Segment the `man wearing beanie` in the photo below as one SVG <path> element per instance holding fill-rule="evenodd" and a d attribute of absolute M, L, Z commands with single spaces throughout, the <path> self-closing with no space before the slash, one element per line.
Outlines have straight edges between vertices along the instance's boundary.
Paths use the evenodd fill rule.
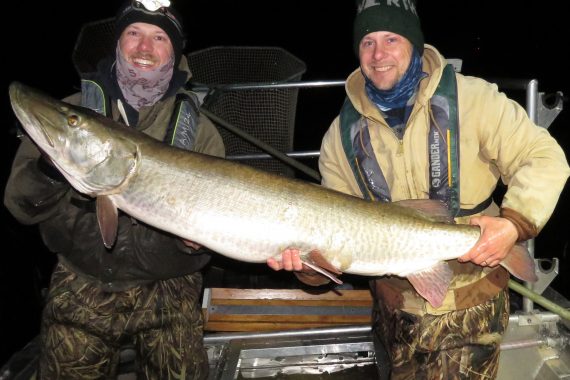
<path fill-rule="evenodd" d="M 119 212 L 116 243 L 108 250 L 102 242 L 94 200 L 75 191 L 28 138 L 24 138 L 15 159 L 5 193 L 5 204 L 15 217 L 24 224 L 38 224 L 46 246 L 58 255 L 58 263 L 53 273 L 41 325 L 41 350 L 38 379 L 86 379 L 115 378 L 121 351 L 126 345 L 135 348 L 137 379 L 207 379 L 208 361 L 203 345 L 201 308 L 199 303 L 202 281 L 200 271 L 209 261 L 209 252 L 195 244 L 155 229 Z M 82 92 L 65 99 L 70 103 L 83 105 L 171 145 L 211 155 L 224 156 L 224 147 L 220 136 L 212 123 L 198 112 L 198 105 L 193 94 L 186 92 L 183 87 L 191 75 L 184 54 L 184 33 L 181 19 L 167 1 L 127 1 L 120 9 L 115 20 L 116 38 L 113 42 L 115 53 L 99 62 L 97 72 L 86 74 L 82 79 Z"/>
<path fill-rule="evenodd" d="M 323 186 L 373 201 L 390 202 L 413 199 L 432 199 L 434 211 L 441 207 L 459 223 L 467 223 L 481 227 L 481 236 L 476 245 L 457 260 L 449 260 L 444 268 L 451 280 L 442 280 L 439 271 L 429 268 L 421 274 L 431 277 L 428 281 L 415 273 L 407 277 L 385 276 L 370 281 L 374 300 L 373 327 L 378 360 L 387 355 L 390 365 L 378 365 L 381 379 L 491 379 L 497 376 L 500 342 L 509 318 L 508 282 L 509 274 L 499 263 L 516 249 L 515 244 L 536 237 L 551 215 L 570 172 L 563 150 L 546 130 L 532 123 L 523 108 L 498 91 L 496 86 L 480 79 L 457 74 L 435 48 L 424 43 L 416 6 L 412 0 L 361 0 L 354 24 L 354 47 L 361 65 L 347 79 L 345 104 L 325 135 L 322 143 L 319 162 Z M 283 251 L 282 261 L 269 260 L 268 264 L 274 269 L 294 270 L 299 280 L 312 285 L 326 284 L 329 280 L 303 266 L 296 249 Z M 492 195 L 500 178 L 508 187 L 502 202 L 494 203 Z M 440 294 L 435 299 L 421 289 L 436 289 Z"/>

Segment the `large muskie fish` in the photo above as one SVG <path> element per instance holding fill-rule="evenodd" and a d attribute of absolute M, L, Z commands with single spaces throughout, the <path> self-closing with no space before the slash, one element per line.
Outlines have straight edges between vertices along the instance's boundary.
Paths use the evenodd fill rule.
<path fill-rule="evenodd" d="M 241 261 L 262 263 L 289 247 L 300 249 L 306 262 L 317 262 L 330 270 L 368 276 L 393 275 L 406 277 L 421 295 L 436 307 L 441 304 L 453 274 L 445 260 L 454 259 L 468 251 L 480 237 L 479 227 L 441 222 L 422 211 L 392 203 L 371 202 L 324 188 L 311 183 L 277 176 L 226 160 L 173 148 L 136 130 L 84 109 L 64 103 L 18 83 L 12 83 L 9 91 L 13 109 L 29 136 L 52 161 L 74 188 L 97 199 L 97 212 L 104 242 L 108 246 L 112 244 L 116 235 L 118 209 L 145 223 L 205 246 L 221 254 Z M 535 280 L 534 263 L 525 249 L 517 246 L 502 264 L 519 278 L 529 281 Z"/>

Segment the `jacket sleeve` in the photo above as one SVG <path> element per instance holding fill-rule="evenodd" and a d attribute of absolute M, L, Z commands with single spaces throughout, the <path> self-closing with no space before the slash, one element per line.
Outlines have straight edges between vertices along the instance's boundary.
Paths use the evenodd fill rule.
<path fill-rule="evenodd" d="M 24 136 L 16 154 L 5 190 L 4 203 L 7 208 L 18 221 L 24 224 L 34 224 L 48 219 L 57 209 L 59 204 L 65 197 L 71 187 L 55 168 L 44 162 L 39 151 L 29 138 Z"/>
<path fill-rule="evenodd" d="M 480 153 L 492 164 L 496 165 L 503 181 L 508 187 L 501 205 L 501 215 L 513 221 L 524 237 L 534 237 L 544 226 L 552 214 L 569 175 L 570 171 L 564 152 L 560 146 L 547 130 L 534 124 L 529 118 L 524 108 L 514 101 L 507 98 L 504 94 L 497 91 L 496 86 L 481 81 L 477 90 L 478 116 L 477 134 L 479 139 Z"/>

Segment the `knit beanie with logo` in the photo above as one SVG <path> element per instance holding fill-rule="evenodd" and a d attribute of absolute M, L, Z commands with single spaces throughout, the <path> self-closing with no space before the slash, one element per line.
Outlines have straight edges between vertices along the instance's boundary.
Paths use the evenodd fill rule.
<path fill-rule="evenodd" d="M 380 31 L 387 31 L 398 34 L 406 38 L 414 45 L 420 54 L 423 54 L 424 40 L 419 18 L 417 13 L 415 0 L 357 0 L 357 14 L 354 24 L 354 47 L 357 54 L 358 54 L 360 42 L 364 36 L 370 33 Z"/>

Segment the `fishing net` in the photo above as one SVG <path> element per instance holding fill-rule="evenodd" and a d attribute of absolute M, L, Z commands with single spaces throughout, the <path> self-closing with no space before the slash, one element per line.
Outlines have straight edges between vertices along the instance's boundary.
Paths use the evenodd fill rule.
<path fill-rule="evenodd" d="M 110 18 L 84 24 L 79 33 L 72 55 L 72 60 L 76 70 L 80 74 L 92 72 L 96 71 L 97 64 L 102 58 L 115 54 L 114 33 L 114 18 Z"/>
<path fill-rule="evenodd" d="M 282 152 L 289 152 L 293 150 L 294 127 L 298 92 L 298 88 L 269 88 L 239 89 L 223 86 L 242 84 L 272 84 L 299 81 L 306 68 L 305 64 L 285 50 L 277 47 L 250 47 L 222 46 L 196 51 L 188 55 L 189 62 L 193 75 L 190 86 L 209 89 L 202 105 L 214 114 L 257 139 Z M 225 143 L 227 156 L 253 155 L 263 153 L 261 149 L 223 128 L 219 128 Z M 276 159 L 248 159 L 240 162 L 271 172 L 292 176 L 293 170 Z"/>

